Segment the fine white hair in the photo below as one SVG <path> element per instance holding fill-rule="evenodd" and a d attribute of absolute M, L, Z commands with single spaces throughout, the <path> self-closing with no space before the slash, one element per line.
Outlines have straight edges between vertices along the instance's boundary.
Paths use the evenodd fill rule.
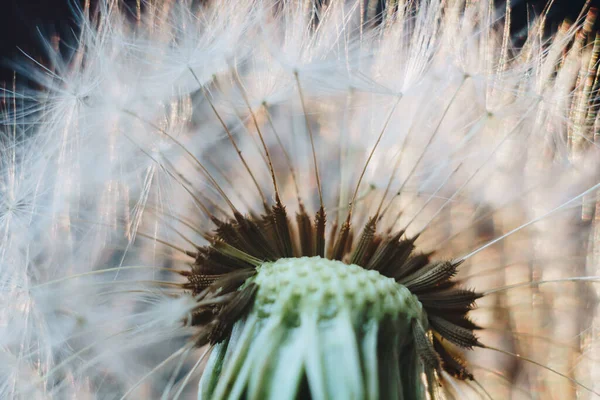
<path fill-rule="evenodd" d="M 299 210 L 298 196 L 313 214 L 318 208 L 320 188 L 329 221 L 341 224 L 358 185 L 353 217 L 359 227 L 380 207 L 385 210 L 384 229 L 405 229 L 408 235 L 420 234 L 418 248 L 443 257 L 467 260 L 457 278 L 486 295 L 472 317 L 482 327 L 481 338 L 508 354 L 479 350 L 469 356 L 478 385 L 453 382 L 447 390 L 478 398 L 527 398 L 529 390 L 564 399 L 600 391 L 599 316 L 594 304 L 599 287 L 598 192 L 598 60 L 600 41 L 592 36 L 595 9 L 572 24 L 564 23 L 552 37 L 544 36 L 544 13 L 532 23 L 523 46 L 513 47 L 506 11 L 496 9 L 486 1 L 392 1 L 382 12 L 377 1 L 256 0 L 148 1 L 131 10 L 116 0 L 102 0 L 96 9 L 75 10 L 82 30 L 67 60 L 47 42 L 48 66 L 25 57 L 18 70 L 34 83 L 27 88 L 3 89 L 0 146 L 0 398 L 153 398 L 194 397 L 200 369 L 192 368 L 204 352 L 188 342 L 195 330 L 189 323 L 197 300 L 180 287 L 185 280 L 180 273 L 191 261 L 184 252 L 202 244 L 214 225 L 198 204 L 199 197 L 215 217 L 226 217 L 227 199 L 242 213 L 258 213 L 273 200 L 271 176 L 264 149 L 269 149 L 280 194 L 291 216 Z"/>

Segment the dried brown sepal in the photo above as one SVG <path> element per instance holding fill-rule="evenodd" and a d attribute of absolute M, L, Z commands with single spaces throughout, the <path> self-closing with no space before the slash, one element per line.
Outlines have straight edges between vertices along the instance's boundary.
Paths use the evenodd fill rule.
<path fill-rule="evenodd" d="M 390 256 L 390 258 L 382 261 L 378 268 L 373 268 L 385 275 L 391 277 L 403 269 L 406 262 L 414 250 L 415 246 L 413 240 L 409 239 L 402 239 L 391 243 L 394 248 Z"/>
<path fill-rule="evenodd" d="M 401 280 L 399 282 L 408 288 L 412 293 L 416 294 L 430 290 L 434 288 L 438 285 L 445 282 L 455 275 L 456 271 L 456 267 L 454 263 L 450 262 L 434 262 L 417 271 Z"/>
<path fill-rule="evenodd" d="M 434 337 L 433 340 L 434 349 L 440 357 L 442 362 L 442 368 L 448 373 L 454 377 L 461 380 L 474 380 L 473 376 L 466 367 L 466 361 L 458 354 L 450 351 L 438 338 Z"/>
<path fill-rule="evenodd" d="M 274 260 L 278 259 L 276 250 L 271 245 L 266 235 L 266 230 L 261 225 L 250 218 L 247 218 L 236 212 L 235 218 L 237 222 L 236 229 L 251 249 L 247 253 L 251 254 L 255 257 L 264 260 Z"/>
<path fill-rule="evenodd" d="M 232 270 L 218 263 L 216 263 L 204 254 L 204 251 L 200 251 L 197 255 L 194 262 L 191 266 L 191 270 L 187 272 L 185 276 L 189 277 L 193 275 L 217 275 L 229 272 Z"/>
<path fill-rule="evenodd" d="M 335 260 L 342 260 L 345 254 L 346 247 L 348 242 L 351 241 L 350 235 L 352 227 L 349 221 L 345 221 L 342 225 L 338 236 L 334 246 L 332 252 L 330 253 L 328 258 Z"/>
<path fill-rule="evenodd" d="M 419 321 L 413 320 L 411 325 L 412 327 L 412 335 L 414 339 L 416 352 L 426 369 L 435 370 L 440 370 L 441 366 L 441 360 L 437 352 L 435 351 L 431 341 L 423 327 Z"/>
<path fill-rule="evenodd" d="M 428 310 L 433 309 L 443 311 L 465 313 L 473 309 L 476 300 L 482 297 L 482 295 L 471 290 L 450 288 L 452 289 L 436 290 L 418 295 L 419 300 Z"/>
<path fill-rule="evenodd" d="M 271 217 L 273 221 L 273 226 L 275 231 L 276 243 L 278 244 L 280 257 L 293 257 L 294 253 L 291 235 L 290 223 L 285 206 L 278 201 L 275 206 L 272 207 Z"/>
<path fill-rule="evenodd" d="M 325 255 L 325 238 L 326 218 L 326 214 L 322 205 L 318 211 L 316 215 L 315 222 L 315 245 L 314 247 L 315 251 L 315 255 L 322 257 L 326 256 Z"/>
<path fill-rule="evenodd" d="M 458 326 L 472 331 L 481 329 L 483 328 L 476 324 L 466 315 L 468 314 L 461 312 L 452 313 L 444 310 L 429 309 L 428 314 L 433 315 L 441 316 L 448 321 Z"/>
<path fill-rule="evenodd" d="M 428 319 L 431 327 L 445 339 L 461 347 L 468 349 L 481 346 L 481 344 L 473 333 L 473 331 L 459 326 L 441 317 L 430 315 Z"/>
<path fill-rule="evenodd" d="M 188 282 L 183 285 L 183 289 L 190 290 L 195 294 L 201 293 L 202 291 L 221 279 L 227 277 L 227 274 L 190 274 L 188 277 Z"/>
<path fill-rule="evenodd" d="M 380 246 L 375 251 L 373 255 L 365 267 L 368 269 L 376 270 L 381 272 L 387 264 L 388 265 L 398 250 L 398 242 L 403 234 L 405 232 L 401 231 L 392 236 L 389 236 L 381 242 Z"/>
<path fill-rule="evenodd" d="M 212 275 L 217 274 L 221 274 L 234 271 L 241 268 L 246 268 L 248 265 L 241 260 L 232 259 L 217 251 L 214 247 L 205 247 L 199 248 L 198 254 L 192 267 L 191 274 L 207 274 Z"/>
<path fill-rule="evenodd" d="M 334 220 L 331 226 L 328 239 L 327 242 L 326 254 L 330 255 L 331 254 L 333 253 L 339 226 L 338 225 L 338 221 Z"/>
<path fill-rule="evenodd" d="M 257 258 L 253 256 L 248 253 L 238 249 L 221 240 L 216 240 L 212 245 L 218 252 L 233 260 L 240 261 L 249 265 L 256 267 L 262 264 L 264 259 Z"/>
<path fill-rule="evenodd" d="M 415 246 L 414 244 L 417 238 L 416 236 L 412 238 L 403 239 L 398 242 L 398 251 L 396 252 L 389 265 L 392 268 L 386 268 L 380 272 L 387 276 L 391 277 L 397 274 L 397 271 L 400 271 L 404 269 L 406 261 L 408 260 L 413 253 Z"/>
<path fill-rule="evenodd" d="M 411 255 L 401 268 L 398 269 L 397 273 L 393 274 L 391 277 L 399 281 L 415 272 L 420 270 L 425 267 L 430 263 L 430 259 L 431 253 L 420 253 L 422 254 Z"/>
<path fill-rule="evenodd" d="M 234 324 L 250 310 L 258 288 L 258 286 L 254 284 L 250 284 L 235 294 L 230 301 L 226 303 L 216 311 L 213 325 L 207 338 L 210 344 L 214 344 L 223 340 L 229 335 Z"/>
<path fill-rule="evenodd" d="M 296 214 L 296 221 L 298 230 L 300 254 L 302 256 L 314 256 L 314 242 L 315 242 L 313 230 L 314 230 L 311 220 L 303 205 L 301 203 L 300 208 L 300 212 Z"/>

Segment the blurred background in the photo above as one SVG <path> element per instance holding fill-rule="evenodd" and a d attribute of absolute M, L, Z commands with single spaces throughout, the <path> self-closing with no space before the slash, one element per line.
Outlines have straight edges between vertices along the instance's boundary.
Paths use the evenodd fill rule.
<path fill-rule="evenodd" d="M 74 12 L 85 0 L 0 0 L 0 82 L 12 82 L 14 69 L 10 62 L 22 58 L 25 53 L 43 62 L 44 58 L 43 44 L 40 37 L 61 37 L 61 52 L 68 54 L 69 50 L 69 45 L 76 36 L 78 30 Z M 528 22 L 541 13 L 548 0 L 512 0 L 513 36 L 517 41 L 526 29 Z M 550 30 L 555 29 L 562 20 L 566 18 L 574 20 L 587 0 L 555 0 L 549 15 L 550 22 L 548 26 Z M 501 11 L 504 7 L 501 1 L 497 1 L 497 6 Z M 600 0 L 588 0 L 593 4 L 600 5 Z M 135 4 L 136 0 L 125 0 L 125 3 Z M 90 0 L 93 5 L 99 0 Z"/>

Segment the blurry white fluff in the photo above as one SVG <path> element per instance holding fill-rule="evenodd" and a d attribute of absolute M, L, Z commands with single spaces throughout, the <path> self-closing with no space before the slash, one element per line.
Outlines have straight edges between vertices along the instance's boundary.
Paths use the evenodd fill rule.
<path fill-rule="evenodd" d="M 295 182 L 307 208 L 315 212 L 318 205 L 307 122 L 313 134 L 329 221 L 342 219 L 362 169 L 382 130 L 381 138 L 363 178 L 355 213 L 359 226 L 386 193 L 395 229 L 408 225 L 408 233 L 425 230 L 417 245 L 442 257 L 469 256 L 460 275 L 468 286 L 483 292 L 515 283 L 598 276 L 598 238 L 594 223 L 597 176 L 597 60 L 600 44 L 592 35 L 595 11 L 571 27 L 565 23 L 552 39 L 543 38 L 543 18 L 534 23 L 522 49 L 514 49 L 500 14 L 483 2 L 453 1 L 391 2 L 385 9 L 375 1 L 247 0 L 203 2 L 181 1 L 149 2 L 134 13 L 114 0 L 104 0 L 96 10 L 83 9 L 78 47 L 68 61 L 53 53 L 54 64 L 22 66 L 42 90 L 6 91 L 0 155 L 0 398 L 171 398 L 195 395 L 199 370 L 191 370 L 204 349 L 192 349 L 186 340 L 194 329 L 183 325 L 195 302 L 176 283 L 184 280 L 172 271 L 185 269 L 190 260 L 179 251 L 204 242 L 200 233 L 215 228 L 195 205 L 189 191 L 205 200 L 217 215 L 226 207 L 215 186 L 221 187 L 241 212 L 260 211 L 263 201 L 272 202 L 269 172 L 246 100 L 266 133 L 282 196 L 291 216 L 297 209 Z M 562 281 L 493 292 L 482 300 L 472 318 L 483 327 L 482 340 L 512 353 L 519 353 L 568 377 L 516 358 L 481 350 L 469 355 L 476 380 L 494 398 L 508 398 L 593 396 L 572 380 L 600 392 L 599 321 L 593 304 L 598 285 Z M 455 398 L 486 398 L 485 392 L 473 384 L 455 382 Z M 240 160 L 216 114 L 229 129 L 248 167 Z M 192 160 L 192 154 L 209 170 L 214 181 Z M 489 248 L 481 245 L 507 235 Z M 166 366 L 147 374 L 168 358 Z"/>

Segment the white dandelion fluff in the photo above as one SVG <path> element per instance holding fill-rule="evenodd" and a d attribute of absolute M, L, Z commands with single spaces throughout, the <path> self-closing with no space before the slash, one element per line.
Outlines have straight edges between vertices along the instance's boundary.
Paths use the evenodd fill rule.
<path fill-rule="evenodd" d="M 600 33 L 596 33 L 596 9 L 584 9 L 575 24 L 563 23 L 554 36 L 544 36 L 545 13 L 532 24 L 523 46 L 512 46 L 508 6 L 503 14 L 486 1 L 352 1 L 274 0 L 144 2 L 132 11 L 117 0 L 105 0 L 95 9 L 87 5 L 78 13 L 81 31 L 72 55 L 65 59 L 48 44 L 49 66 L 31 62 L 18 66 L 37 86 L 3 90 L 0 144 L 0 398 L 61 398 L 255 399 L 600 398 L 596 296 L 598 289 L 598 108 Z"/>

